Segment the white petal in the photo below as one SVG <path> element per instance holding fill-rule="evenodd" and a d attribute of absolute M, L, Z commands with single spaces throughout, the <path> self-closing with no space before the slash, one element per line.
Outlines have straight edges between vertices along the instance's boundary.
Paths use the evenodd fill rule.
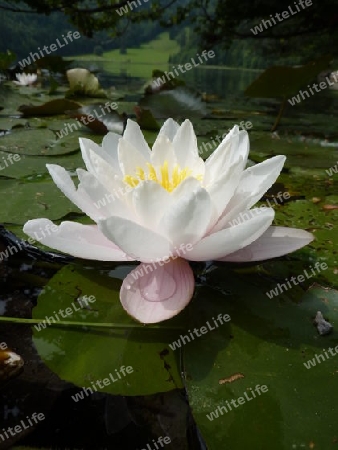
<path fill-rule="evenodd" d="M 242 174 L 242 164 L 240 160 L 237 164 L 230 166 L 229 170 L 226 170 L 224 174 L 219 176 L 219 178 L 206 188 L 209 194 L 217 212 L 216 220 L 218 219 L 225 209 L 228 203 L 232 198 L 237 187 Z"/>
<path fill-rule="evenodd" d="M 249 168 L 244 171 L 234 194 L 224 211 L 222 217 L 216 225 L 213 231 L 218 231 L 226 227 L 228 222 L 232 220 L 241 213 L 251 208 L 264 194 L 273 184 L 278 177 L 281 171 L 285 161 L 285 156 L 279 155 Z"/>
<path fill-rule="evenodd" d="M 205 162 L 205 176 L 203 182 L 204 185 L 207 186 L 211 183 L 217 180 L 224 171 L 229 169 L 232 156 L 233 152 L 238 149 L 239 143 L 239 129 L 237 125 L 232 128 L 232 129 L 217 148 L 208 158 Z"/>
<path fill-rule="evenodd" d="M 146 171 L 147 167 L 147 162 L 151 161 L 149 155 L 149 159 L 145 158 L 142 152 L 141 152 L 128 141 L 123 138 L 119 141 L 118 151 L 118 155 L 120 167 L 123 175 L 137 176 L 136 169 L 139 167 Z"/>
<path fill-rule="evenodd" d="M 105 261 L 131 261 L 133 259 L 120 250 L 114 243 L 110 241 L 101 233 L 96 225 L 84 225 L 74 222 L 63 222 L 58 226 L 54 225 L 50 220 L 42 218 L 28 221 L 24 226 L 23 231 L 34 239 L 49 247 L 76 257 L 85 259 Z"/>
<path fill-rule="evenodd" d="M 286 159 L 285 155 L 278 155 L 248 168 L 244 171 L 241 179 L 233 199 L 234 204 L 237 197 L 241 197 L 249 195 L 250 201 L 247 205 L 247 209 L 255 204 L 272 185 L 278 177 L 282 169 Z"/>
<path fill-rule="evenodd" d="M 96 221 L 100 216 L 92 200 L 88 195 L 80 186 L 77 190 L 69 174 L 63 167 L 57 165 L 45 164 L 54 182 L 61 191 L 79 208 L 93 220 Z"/>
<path fill-rule="evenodd" d="M 270 226 L 261 237 L 246 247 L 231 254 L 229 254 L 224 258 L 218 259 L 221 261 L 240 262 L 253 261 L 259 261 L 282 256 L 297 250 L 309 244 L 315 238 L 312 234 L 300 229 L 281 227 L 276 227 Z"/>
<path fill-rule="evenodd" d="M 159 258 L 160 259 L 167 257 L 172 249 L 172 244 L 164 237 L 134 222 L 114 216 L 99 222 L 98 225 L 103 234 L 125 252 L 137 260 L 144 262 L 151 262 Z"/>
<path fill-rule="evenodd" d="M 133 189 L 133 207 L 138 218 L 138 223 L 155 231 L 158 229 L 158 225 L 164 213 L 172 206 L 173 198 L 169 192 L 162 187 L 159 183 L 152 181 L 146 181 L 140 183 L 137 187 Z"/>
<path fill-rule="evenodd" d="M 191 191 L 198 190 L 201 186 L 201 182 L 192 176 L 191 176 L 189 177 L 188 177 L 179 184 L 171 193 L 171 194 L 174 199 L 174 201 L 178 201 L 181 197 L 189 195 Z"/>
<path fill-rule="evenodd" d="M 169 169 L 172 169 L 177 163 L 177 161 L 173 145 L 167 136 L 162 134 L 158 136 L 153 146 L 151 154 L 151 163 L 156 167 L 162 166 L 165 161 L 167 161 Z"/>
<path fill-rule="evenodd" d="M 223 258 L 228 254 L 232 253 L 250 244 L 261 236 L 272 223 L 274 216 L 274 210 L 271 208 L 266 208 L 259 216 L 255 216 L 244 222 L 238 225 L 227 228 L 210 235 L 204 238 L 198 243 L 194 247 L 187 255 L 187 259 L 195 261 L 204 261 Z"/>
<path fill-rule="evenodd" d="M 120 174 L 120 171 L 118 155 L 118 147 L 119 141 L 121 138 L 121 136 L 117 134 L 112 132 L 108 132 L 108 134 L 104 136 L 102 143 L 102 145 L 103 153 L 106 154 L 117 173 Z"/>
<path fill-rule="evenodd" d="M 122 137 L 126 140 L 135 148 L 141 153 L 146 160 L 149 160 L 150 156 L 150 149 L 138 124 L 128 118 L 126 128 Z"/>
<path fill-rule="evenodd" d="M 248 131 L 242 130 L 240 131 L 238 137 L 239 135 L 238 147 L 233 149 L 234 150 L 231 156 L 231 160 L 230 163 L 232 164 L 237 161 L 241 159 L 243 166 L 242 165 L 244 171 L 244 167 L 245 168 L 250 149 L 250 145 L 249 136 L 247 132 Z"/>
<path fill-rule="evenodd" d="M 200 187 L 197 191 L 193 191 L 181 198 L 173 204 L 170 210 L 164 215 L 159 224 L 159 229 L 162 235 L 166 236 L 176 247 L 182 243 L 189 244 L 193 244 L 201 239 L 205 234 L 209 227 L 213 211 L 211 201 L 209 195 L 206 190 Z"/>
<path fill-rule="evenodd" d="M 164 123 L 159 132 L 159 133 L 158 137 L 162 135 L 163 135 L 167 136 L 170 140 L 172 142 L 174 138 L 180 127 L 180 126 L 176 121 L 171 118 L 168 118 Z"/>
<path fill-rule="evenodd" d="M 104 185 L 106 189 L 112 192 L 120 188 L 124 188 L 125 184 L 112 165 L 106 161 L 98 154 L 90 149 L 88 153 L 91 163 L 92 170 L 90 172 L 94 174 L 97 179 Z"/>
<path fill-rule="evenodd" d="M 189 120 L 185 120 L 179 129 L 174 138 L 173 143 L 178 164 L 182 169 L 188 167 L 194 170 L 198 170 L 198 166 L 200 165 L 204 167 L 204 161 L 199 156 L 196 136 L 194 132 L 192 124 Z"/>
<path fill-rule="evenodd" d="M 113 215 L 126 218 L 130 220 L 135 220 L 136 218 L 133 209 L 129 206 L 131 201 L 130 200 L 132 188 L 129 190 L 115 190 L 112 192 L 106 189 L 94 175 L 79 168 L 77 172 L 80 182 L 78 189 L 85 192 L 91 200 L 97 211 L 96 220 L 101 219 L 108 218 Z"/>
<path fill-rule="evenodd" d="M 188 262 L 180 258 L 176 260 L 171 260 L 167 263 L 161 266 L 152 266 L 148 264 L 141 264 L 135 269 L 124 279 L 120 292 L 120 297 L 123 308 L 133 317 L 137 320 L 143 323 L 157 323 L 168 319 L 178 314 L 190 301 L 193 295 L 194 289 L 194 276 Z"/>

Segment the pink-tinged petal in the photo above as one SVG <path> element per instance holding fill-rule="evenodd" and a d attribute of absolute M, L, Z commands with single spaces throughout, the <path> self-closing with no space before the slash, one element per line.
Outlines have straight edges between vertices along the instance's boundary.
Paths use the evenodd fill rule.
<path fill-rule="evenodd" d="M 272 227 L 274 226 L 268 228 L 266 232 L 259 238 L 251 244 L 244 248 L 219 259 L 220 261 L 239 262 L 259 261 L 282 256 L 295 251 L 309 244 L 315 238 L 312 234 L 300 229 L 281 227 Z"/>
<path fill-rule="evenodd" d="M 50 220 L 42 218 L 28 221 L 24 226 L 23 231 L 32 238 L 51 248 L 76 257 L 86 259 L 104 261 L 133 261 L 134 259 L 126 254 L 121 250 L 112 242 L 107 239 L 100 231 L 96 225 L 85 225 L 74 222 L 65 221 L 58 226 L 53 224 Z"/>
<path fill-rule="evenodd" d="M 238 225 L 227 228 L 206 237 L 196 244 L 187 254 L 187 259 L 193 261 L 205 261 L 223 258 L 228 254 L 232 253 L 247 246 L 260 237 L 272 223 L 274 216 L 274 210 L 271 208 L 265 208 L 259 216 L 252 217 Z"/>
<path fill-rule="evenodd" d="M 113 216 L 106 220 L 99 221 L 98 225 L 103 234 L 110 240 L 114 242 L 120 248 L 126 253 L 134 257 L 136 260 L 144 262 L 151 262 L 157 259 L 162 259 L 167 257 L 173 249 L 171 242 L 161 235 L 132 221 L 127 220 L 117 216 Z"/>
<path fill-rule="evenodd" d="M 188 262 L 181 258 L 173 259 L 166 263 L 157 264 L 155 269 L 153 265 L 142 263 L 128 275 L 123 282 L 120 292 L 120 297 L 123 308 L 135 319 L 142 323 L 157 323 L 171 318 L 176 315 L 185 308 L 192 298 L 194 290 L 194 276 Z"/>

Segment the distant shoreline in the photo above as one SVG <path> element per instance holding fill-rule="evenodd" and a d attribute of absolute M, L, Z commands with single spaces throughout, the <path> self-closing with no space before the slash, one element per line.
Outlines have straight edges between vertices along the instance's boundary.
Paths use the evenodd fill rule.
<path fill-rule="evenodd" d="M 86 55 L 84 56 L 76 56 L 70 57 L 72 56 L 63 57 L 64 60 L 69 61 L 71 60 L 81 62 L 107 62 L 111 63 L 113 59 L 106 57 L 99 57 L 96 55 Z M 201 65 L 198 69 L 207 70 L 211 69 L 222 70 L 237 70 L 253 72 L 260 72 L 264 70 L 263 68 L 245 68 L 240 66 L 236 67 L 219 65 Z M 170 66 L 174 66 L 178 63 L 166 63 L 160 62 L 158 63 L 154 62 L 150 63 L 142 62 L 134 62 L 136 63 L 125 61 L 121 61 L 116 63 L 117 65 L 147 66 L 157 67 L 159 66 L 168 68 Z"/>

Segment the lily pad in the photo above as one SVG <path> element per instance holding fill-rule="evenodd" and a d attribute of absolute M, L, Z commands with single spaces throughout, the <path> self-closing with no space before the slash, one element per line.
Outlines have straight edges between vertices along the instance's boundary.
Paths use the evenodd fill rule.
<path fill-rule="evenodd" d="M 96 133 L 102 134 L 106 134 L 110 131 L 122 135 L 125 127 L 127 118 L 124 114 L 120 114 L 109 106 L 105 108 L 105 105 L 97 104 L 91 104 L 76 110 L 68 111 L 67 113 L 70 117 L 75 118 Z"/>
<path fill-rule="evenodd" d="M 231 324 L 225 324 L 185 345 L 185 355 L 186 386 L 194 417 L 209 450 L 228 448 L 239 450 L 246 448 L 288 450 L 292 448 L 330 448 L 337 436 L 335 411 L 335 401 L 337 356 L 326 358 L 323 349 L 337 348 L 338 336 L 336 328 L 338 324 L 338 292 L 314 286 L 297 305 L 286 296 L 269 300 L 264 291 L 264 280 L 256 276 L 239 275 L 220 269 L 207 279 L 209 287 L 200 287 L 194 305 L 196 318 L 195 327 L 209 321 L 213 324 L 212 317 L 217 318 L 219 314 L 230 314 Z M 324 337 L 319 335 L 313 321 L 318 310 L 334 327 L 333 333 Z M 322 354 L 325 361 L 316 364 L 311 368 L 304 365 L 310 360 L 315 361 L 316 354 Z M 263 390 L 256 390 L 256 386 L 267 386 Z"/>
<path fill-rule="evenodd" d="M 327 68 L 330 62 L 331 58 L 326 56 L 310 62 L 300 67 L 274 66 L 267 69 L 252 83 L 245 89 L 245 95 L 252 97 L 271 98 L 281 97 L 285 98 L 296 93 L 300 89 L 310 82 L 321 72 Z"/>
<path fill-rule="evenodd" d="M 137 122 L 140 126 L 142 130 L 148 130 L 157 131 L 160 129 L 160 125 L 156 120 L 152 114 L 150 110 L 146 110 L 137 106 L 134 108 L 136 113 L 137 118 Z"/>
<path fill-rule="evenodd" d="M 22 130 L 8 134 L 0 138 L 0 150 L 4 152 L 16 153 L 22 155 L 37 156 L 35 155 L 51 156 L 69 154 L 79 151 L 78 135 L 70 134 L 62 139 L 57 139 L 57 137 L 51 130 L 45 129 L 22 129 Z"/>
<path fill-rule="evenodd" d="M 34 116 L 51 115 L 55 115 L 64 114 L 68 110 L 72 110 L 80 108 L 81 106 L 80 104 L 70 100 L 64 99 L 56 99 L 47 102 L 47 103 L 38 106 L 22 105 L 19 107 L 19 111 L 23 113 L 24 116 Z"/>
<path fill-rule="evenodd" d="M 44 217 L 53 220 L 59 219 L 72 212 L 80 212 L 80 210 L 67 199 L 50 179 L 48 175 L 36 177 L 30 181 L 4 180 L 0 180 L 0 191 L 2 200 L 1 204 L 0 219 L 0 223 L 7 223 L 22 224 L 31 219 Z"/>
<path fill-rule="evenodd" d="M 201 99 L 200 95 L 194 91 L 184 87 L 179 87 L 175 89 L 162 91 L 153 95 L 147 95 L 140 100 L 139 104 L 142 108 L 150 110 L 155 118 L 166 118 L 170 117 L 177 118 L 202 118 L 208 114 L 208 110 L 205 103 Z"/>
<path fill-rule="evenodd" d="M 8 68 L 16 58 L 16 55 L 10 51 L 6 51 L 8 52 L 0 52 L 0 71 L 2 71 Z"/>
<path fill-rule="evenodd" d="M 107 386 L 96 386 L 98 391 L 121 395 L 147 395 L 183 387 L 175 355 L 167 349 L 167 344 L 172 338 L 172 325 L 162 325 L 156 328 L 143 326 L 130 319 L 120 304 L 119 295 L 120 281 L 107 274 L 99 274 L 95 271 L 66 266 L 53 277 L 39 296 L 38 304 L 33 310 L 33 318 L 43 319 L 54 314 L 56 310 L 71 308 L 67 321 L 78 323 L 70 326 L 48 326 L 39 332 L 35 326 L 33 340 L 40 355 L 47 365 L 61 378 L 82 387 L 90 387 L 98 380 L 108 379 Z M 81 309 L 77 300 L 85 295 L 95 297 L 95 302 L 88 304 L 88 308 Z M 121 366 L 132 367 L 133 371 L 125 376 L 118 377 Z M 103 328 L 91 326 L 90 323 L 114 323 L 118 325 Z M 111 378 L 111 374 L 116 381 Z"/>

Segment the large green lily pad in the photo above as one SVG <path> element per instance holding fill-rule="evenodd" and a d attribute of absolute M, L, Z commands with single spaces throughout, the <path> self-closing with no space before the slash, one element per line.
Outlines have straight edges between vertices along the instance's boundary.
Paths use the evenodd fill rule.
<path fill-rule="evenodd" d="M 338 356 L 326 357 L 322 349 L 338 348 L 338 335 L 336 329 L 338 322 L 338 292 L 314 286 L 297 304 L 290 300 L 287 293 L 270 300 L 263 290 L 276 287 L 264 281 L 263 277 L 235 274 L 220 268 L 208 278 L 208 287 L 201 287 L 193 304 L 196 326 L 216 318 L 219 313 L 231 315 L 231 324 L 226 324 L 191 342 L 185 346 L 186 385 L 193 414 L 209 450 L 229 449 L 234 450 L 250 449 L 255 450 L 271 449 L 284 450 L 303 448 L 329 449 L 337 438 L 336 415 L 337 370 Z M 313 321 L 317 311 L 321 311 L 334 327 L 333 333 L 325 336 L 319 335 Z M 316 354 L 324 354 L 325 361 L 309 369 L 303 364 L 314 359 Z M 254 390 L 257 385 L 268 387 L 260 395 Z M 241 396 L 240 405 L 236 400 Z"/>
<path fill-rule="evenodd" d="M 145 395 L 168 391 L 182 386 L 180 375 L 175 355 L 166 348 L 173 338 L 172 323 L 155 328 L 141 325 L 129 318 L 119 302 L 119 290 L 121 282 L 108 273 L 104 274 L 93 270 L 86 270 L 68 266 L 64 268 L 52 278 L 39 297 L 37 306 L 33 310 L 33 318 L 43 319 L 56 313 L 61 309 L 71 308 L 72 314 L 63 320 L 83 323 L 83 326 L 50 326 L 40 331 L 34 328 L 34 342 L 40 355 L 48 366 L 63 379 L 82 387 L 91 387 L 91 383 L 110 377 L 110 384 L 102 388 L 98 387 L 98 391 L 122 395 Z M 77 299 L 84 296 L 95 296 L 96 301 L 88 304 L 91 309 L 80 309 Z M 133 372 L 119 379 L 116 372 L 120 372 L 121 366 L 132 366 Z M 106 323 L 115 323 L 119 327 L 97 328 L 87 325 L 94 322 L 99 324 Z M 113 375 L 116 381 L 114 383 L 109 374 Z"/>
<path fill-rule="evenodd" d="M 53 220 L 57 220 L 72 212 L 80 212 L 78 208 L 66 198 L 51 180 L 49 176 L 38 176 L 31 180 L 16 180 L 0 179 L 0 189 L 2 201 L 1 200 L 0 221 L 2 223 L 22 224 L 31 219 L 44 217 Z"/>

